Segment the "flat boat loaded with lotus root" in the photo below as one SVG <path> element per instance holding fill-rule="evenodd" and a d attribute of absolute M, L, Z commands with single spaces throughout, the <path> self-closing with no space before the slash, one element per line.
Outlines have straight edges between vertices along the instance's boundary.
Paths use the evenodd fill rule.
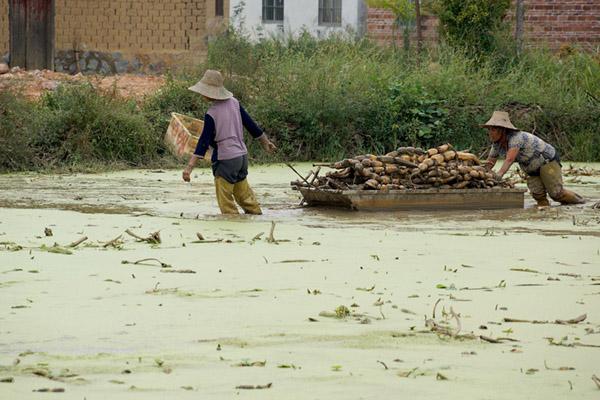
<path fill-rule="evenodd" d="M 428 150 L 412 147 L 401 147 L 395 151 L 379 156 L 368 154 L 346 159 L 330 164 L 313 164 L 319 167 L 316 171 L 312 171 L 306 179 L 296 181 L 291 183 L 294 188 L 309 187 L 326 190 L 377 190 L 381 191 L 415 189 L 487 189 L 496 187 L 507 188 L 515 187 L 510 181 L 499 179 L 496 174 L 482 165 L 478 157 L 471 153 L 460 151 L 455 151 L 449 143 Z M 318 176 L 322 166 L 334 169 L 323 176 Z"/>

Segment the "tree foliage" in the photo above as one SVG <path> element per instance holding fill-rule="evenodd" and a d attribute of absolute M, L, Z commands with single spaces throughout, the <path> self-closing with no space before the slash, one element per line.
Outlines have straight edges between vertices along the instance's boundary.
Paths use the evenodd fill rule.
<path fill-rule="evenodd" d="M 368 0 L 367 4 L 371 7 L 385 9 L 392 11 L 398 21 L 403 22 L 410 22 L 414 20 L 415 16 L 415 12 L 414 5 L 413 1 L 409 0 Z"/>
<path fill-rule="evenodd" d="M 431 7 L 434 13 L 439 17 L 440 21 L 442 34 L 451 45 L 461 47 L 477 53 L 485 53 L 494 49 L 495 41 L 495 33 L 502 27 L 505 16 L 511 5 L 511 0 L 433 0 Z"/>
<path fill-rule="evenodd" d="M 396 31 L 401 27 L 403 27 L 404 43 L 406 49 L 409 45 L 409 35 L 416 19 L 414 2 L 411 0 L 367 0 L 368 6 L 378 8 L 390 10 L 394 15 L 393 34 L 394 38 L 396 35 Z"/>

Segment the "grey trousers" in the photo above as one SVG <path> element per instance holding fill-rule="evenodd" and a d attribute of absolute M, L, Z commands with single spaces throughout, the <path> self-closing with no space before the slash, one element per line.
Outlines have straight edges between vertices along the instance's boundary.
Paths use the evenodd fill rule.
<path fill-rule="evenodd" d="M 244 180 L 248 174 L 248 158 L 246 154 L 242 156 L 227 160 L 219 160 L 212 163 L 213 176 L 217 177 L 221 177 L 231 184 L 235 184 Z"/>

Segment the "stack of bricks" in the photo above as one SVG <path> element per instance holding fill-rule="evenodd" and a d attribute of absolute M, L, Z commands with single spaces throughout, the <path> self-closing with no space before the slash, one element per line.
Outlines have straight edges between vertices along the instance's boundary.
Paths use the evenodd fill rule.
<path fill-rule="evenodd" d="M 525 9 L 524 30 L 524 42 L 529 46 L 542 47 L 546 46 L 555 50 L 565 45 L 576 45 L 586 49 L 592 49 L 600 47 L 600 0 L 523 0 Z M 393 39 L 393 28 L 394 16 L 390 11 L 372 8 L 368 10 L 368 36 L 379 43 L 391 43 Z M 422 36 L 426 45 L 438 43 L 438 21 L 435 17 L 423 16 L 422 25 Z M 515 9 L 514 4 L 506 18 L 514 25 L 515 17 Z M 396 41 L 402 44 L 402 32 L 397 32 Z M 416 38 L 414 31 L 410 36 L 413 43 Z"/>
<path fill-rule="evenodd" d="M 8 53 L 9 49 L 9 31 L 8 8 L 8 0 L 0 0 L 0 63 L 4 55 Z"/>

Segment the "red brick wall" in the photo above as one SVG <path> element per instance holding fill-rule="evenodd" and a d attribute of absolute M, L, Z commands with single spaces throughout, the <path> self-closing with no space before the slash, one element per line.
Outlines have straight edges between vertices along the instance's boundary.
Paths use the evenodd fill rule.
<path fill-rule="evenodd" d="M 367 33 L 370 38 L 381 44 L 390 43 L 393 41 L 393 28 L 394 16 L 390 11 L 374 8 L 369 8 L 367 20 Z M 439 22 L 437 18 L 429 16 L 423 16 L 421 23 L 423 40 L 428 44 L 435 44 L 438 40 L 438 30 Z M 399 46 L 402 46 L 403 40 L 403 33 L 401 30 L 396 33 L 396 40 Z M 411 33 L 411 40 L 414 44 L 416 40 L 416 32 Z"/>
<path fill-rule="evenodd" d="M 592 48 L 600 46 L 600 0 L 524 0 L 525 8 L 525 41 L 531 45 L 546 44 L 550 47 L 556 49 L 566 44 Z"/>
<path fill-rule="evenodd" d="M 524 0 L 525 9 L 524 36 L 525 43 L 530 46 L 548 46 L 553 49 L 557 49 L 564 45 L 577 45 L 585 48 L 592 49 L 600 47 L 600 0 Z M 392 27 L 394 18 L 391 12 L 379 9 L 369 8 L 368 15 L 368 36 L 380 43 L 389 43 L 393 40 Z M 434 17 L 423 17 L 422 26 L 423 37 L 426 44 L 435 44 L 438 39 L 438 20 Z M 514 22 L 514 8 L 508 14 L 508 19 Z M 398 32 L 397 37 L 398 43 L 402 43 L 402 32 Z M 414 40 L 416 35 L 412 34 Z"/>

